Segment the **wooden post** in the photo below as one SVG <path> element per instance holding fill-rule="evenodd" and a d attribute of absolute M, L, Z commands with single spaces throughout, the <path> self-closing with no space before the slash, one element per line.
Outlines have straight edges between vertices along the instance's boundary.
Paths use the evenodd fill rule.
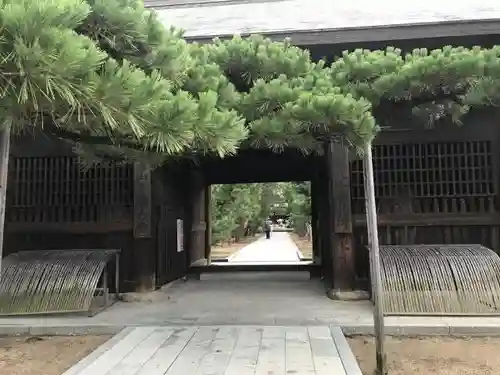
<path fill-rule="evenodd" d="M 325 287 L 330 291 L 333 287 L 333 267 L 331 240 L 331 202 L 329 190 L 329 182 L 327 170 L 327 159 L 323 157 L 320 163 L 318 163 L 317 188 L 318 206 L 317 204 L 319 224 L 318 222 L 319 231 L 318 236 L 323 278 L 325 283 Z"/>
<path fill-rule="evenodd" d="M 211 185 L 205 186 L 205 219 L 206 223 L 205 240 L 205 256 L 207 260 L 207 264 L 210 265 L 211 263 L 211 259 L 212 225 L 211 214 L 212 216 L 212 189 Z"/>
<path fill-rule="evenodd" d="M 318 199 L 318 179 L 314 178 L 311 182 L 311 216 L 312 236 L 313 258 L 314 264 L 319 264 L 321 261 L 321 257 L 319 237 L 319 231 Z"/>
<path fill-rule="evenodd" d="M 332 238 L 331 243 L 333 275 L 333 288 L 332 292 L 334 297 L 341 298 L 339 293 L 353 291 L 354 287 L 355 271 L 355 261 L 352 220 L 349 158 L 348 149 L 342 141 L 338 141 L 330 140 L 326 145 L 326 152 L 329 181 L 329 196 L 331 200 L 331 213 L 332 217 L 331 221 L 333 228 L 330 229 Z"/>
<path fill-rule="evenodd" d="M 203 266 L 207 265 L 207 260 L 205 256 L 206 252 L 206 244 L 205 246 L 207 225 L 205 211 L 205 201 L 206 195 L 204 181 L 204 177 L 200 169 L 196 169 L 191 172 L 190 185 L 190 193 L 188 207 L 189 205 L 191 212 L 190 235 L 188 254 L 189 252 L 189 266 Z"/>
<path fill-rule="evenodd" d="M 374 177 L 371 145 L 369 144 L 365 147 L 364 164 L 363 162 L 366 214 L 369 243 L 370 257 L 370 265 L 372 288 L 374 299 L 374 322 L 376 345 L 376 353 L 377 375 L 387 375 L 386 355 L 384 347 L 385 342 L 385 332 L 383 311 L 384 297 L 382 292 L 378 232 L 378 228 L 375 195 Z"/>
<path fill-rule="evenodd" d="M 10 153 L 10 128 L 9 126 L 0 132 L 0 232 L 0 277 L 1 277 L 3 249 L 5 226 L 6 200 L 6 196 L 8 180 L 9 155 Z"/>
<path fill-rule="evenodd" d="M 134 255 L 136 267 L 136 292 L 146 292 L 155 290 L 156 282 L 156 259 L 154 242 L 152 236 L 152 206 L 151 171 L 148 165 L 141 163 L 134 163 L 134 226 L 133 230 L 134 240 Z"/>

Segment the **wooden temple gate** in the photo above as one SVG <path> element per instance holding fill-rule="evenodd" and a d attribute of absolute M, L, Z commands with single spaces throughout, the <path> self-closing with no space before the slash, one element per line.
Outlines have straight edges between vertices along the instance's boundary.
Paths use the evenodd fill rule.
<path fill-rule="evenodd" d="M 185 275 L 191 265 L 203 265 L 209 257 L 210 230 L 208 185 L 210 181 L 210 169 L 181 163 L 158 169 L 152 172 L 139 165 L 102 165 L 85 171 L 67 146 L 44 136 L 25 138 L 13 142 L 9 179 L 4 256 L 16 251 L 31 249 L 118 248 L 122 250 L 121 265 L 121 290 L 148 290 Z M 464 126 L 444 126 L 433 130 L 397 129 L 382 132 L 375 142 L 374 161 L 380 228 L 381 244 L 480 243 L 499 252 L 500 218 L 498 213 L 499 129 L 495 115 L 471 116 Z M 312 158 L 299 167 L 311 172 L 313 202 L 314 254 L 316 263 L 321 263 L 328 289 L 341 291 L 356 288 L 355 276 L 365 277 L 368 271 L 367 255 L 363 247 L 366 243 L 362 165 L 356 154 L 340 143 L 330 143 L 325 148 L 325 155 Z M 281 172 L 282 177 L 292 174 L 299 166 L 299 160 L 287 164 L 290 169 Z M 264 166 L 258 161 L 254 169 L 273 168 L 272 162 Z M 214 163 L 212 170 L 220 168 Z"/>

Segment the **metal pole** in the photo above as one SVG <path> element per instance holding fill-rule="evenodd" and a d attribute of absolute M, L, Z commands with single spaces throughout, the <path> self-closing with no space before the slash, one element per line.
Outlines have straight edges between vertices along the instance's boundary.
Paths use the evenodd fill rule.
<path fill-rule="evenodd" d="M 370 248 L 370 268 L 371 274 L 372 292 L 374 296 L 374 324 L 376 347 L 376 351 L 377 375 L 387 375 L 387 366 L 386 355 L 384 347 L 385 335 L 383 309 L 383 298 L 381 280 L 381 272 L 379 250 L 377 218 L 375 195 L 374 178 L 372 154 L 371 144 L 366 144 L 364 152 L 364 160 L 363 167 L 364 171 L 366 214 Z"/>
<path fill-rule="evenodd" d="M 1 278 L 2 264 L 3 249 L 4 231 L 5 220 L 6 204 L 6 195 L 8 179 L 9 154 L 10 152 L 10 127 L 9 125 L 0 132 L 0 276 Z"/>

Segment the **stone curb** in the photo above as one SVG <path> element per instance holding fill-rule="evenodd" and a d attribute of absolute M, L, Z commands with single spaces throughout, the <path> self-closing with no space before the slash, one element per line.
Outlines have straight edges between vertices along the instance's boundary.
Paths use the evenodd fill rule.
<path fill-rule="evenodd" d="M 61 325 L 57 326 L 47 325 L 28 326 L 16 325 L 0 325 L 0 336 L 65 336 L 88 335 L 112 335 L 116 334 L 127 327 L 142 326 L 149 324 L 131 325 L 124 325 L 102 324 L 100 325 Z M 441 325 L 386 325 L 385 330 L 385 335 L 396 336 L 466 336 L 485 337 L 500 336 L 500 325 L 479 325 L 475 326 L 455 325 L 449 325 L 443 324 Z M 373 326 L 368 324 L 361 324 L 355 325 L 347 324 L 341 326 L 343 332 L 346 336 L 365 335 L 373 335 L 374 331 Z M 180 324 L 170 323 L 163 326 L 186 326 L 186 324 Z M 161 324 L 150 324 L 156 326 L 161 326 Z"/>
<path fill-rule="evenodd" d="M 456 325 L 449 325 L 444 324 L 440 325 L 385 325 L 385 334 L 392 336 L 453 336 L 500 337 L 500 325 L 480 325 L 476 326 Z M 374 329 L 372 325 L 342 325 L 342 330 L 346 336 L 361 335 L 374 335 Z"/>
<path fill-rule="evenodd" d="M 125 326 L 117 325 L 105 325 L 73 326 L 69 325 L 61 326 L 32 326 L 10 325 L 3 326 L 0 326 L 0 336 L 63 336 L 92 335 L 112 335 L 116 334 L 125 328 Z"/>

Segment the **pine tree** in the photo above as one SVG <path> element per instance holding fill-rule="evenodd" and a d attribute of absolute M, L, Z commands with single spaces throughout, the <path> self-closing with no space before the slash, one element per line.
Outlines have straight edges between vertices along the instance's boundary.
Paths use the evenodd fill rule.
<path fill-rule="evenodd" d="M 145 125 L 145 130 L 141 137 L 134 137 L 128 132 L 116 134 L 112 147 L 96 147 L 100 142 L 91 131 L 82 146 L 85 151 L 99 152 L 122 158 L 135 160 L 144 159 L 150 162 L 160 163 L 172 155 L 199 153 L 215 153 L 221 156 L 235 153 L 238 146 L 247 134 L 243 120 L 233 108 L 239 97 L 216 64 L 204 61 L 205 55 L 182 39 L 182 34 L 174 29 L 166 29 L 157 18 L 155 13 L 145 10 L 142 2 L 131 0 L 87 0 L 93 10 L 76 30 L 80 33 L 89 36 L 104 50 L 122 64 L 133 64 L 150 76 L 152 80 L 167 87 L 164 97 L 157 101 L 151 100 L 149 107 L 150 115 Z M 135 93 L 148 101 L 149 93 L 138 86 Z M 92 147 L 85 147 L 89 140 Z M 82 137 L 78 134 L 74 138 Z"/>
<path fill-rule="evenodd" d="M 172 96 L 168 98 L 170 102 L 182 101 L 189 110 L 176 112 L 174 117 L 160 116 L 142 137 L 131 142 L 129 134 L 118 134 L 112 148 L 99 149 L 94 145 L 89 149 L 94 153 L 98 150 L 116 157 L 135 160 L 142 158 L 162 162 L 173 155 L 196 155 L 216 152 L 220 156 L 235 153 L 239 147 L 269 147 L 278 151 L 290 146 L 305 150 L 318 149 L 318 140 L 349 129 L 348 137 L 357 144 L 371 138 L 377 130 L 370 112 L 370 102 L 343 95 L 340 90 L 330 85 L 328 71 L 320 64 L 313 63 L 308 53 L 291 45 L 289 41 L 280 43 L 258 36 L 243 39 L 236 37 L 229 41 L 201 45 L 182 41 L 182 34 L 174 29 L 165 29 L 152 12 L 145 11 L 140 1 L 130 0 L 89 0 L 93 12 L 77 30 L 93 39 L 102 48 L 119 61 L 133 63 L 149 74 L 157 71 L 164 80 L 172 83 Z M 185 112 L 196 117 L 185 120 Z M 168 140 L 171 145 L 163 147 Z M 178 146 L 176 140 L 183 140 Z M 187 92 L 189 97 L 183 96 Z"/>
<path fill-rule="evenodd" d="M 127 69 L 120 69 L 107 60 L 108 56 L 97 48 L 90 39 L 76 34 L 73 30 L 88 15 L 90 10 L 87 4 L 77 0 L 46 1 L 42 0 L 35 2 L 27 0 L 2 0 L 0 6 L 2 29 L 0 42 L 2 90 L 1 101 L 2 121 L 3 125 L 12 125 L 15 131 L 26 130 L 33 126 L 42 126 L 51 121 L 56 121 L 59 126 L 68 125 L 67 119 L 71 117 L 78 118 L 81 125 L 95 116 L 100 116 L 103 121 L 102 128 L 113 129 L 125 123 L 133 128 L 134 112 L 125 113 L 125 108 L 114 106 L 114 102 L 119 99 L 121 90 L 112 91 L 114 87 L 124 82 L 110 77 L 124 75 Z M 131 74 L 135 73 L 135 69 L 129 68 Z"/>
<path fill-rule="evenodd" d="M 212 242 L 216 243 L 228 241 L 233 238 L 238 242 L 245 234 L 245 230 L 250 227 L 254 229 L 262 223 L 263 219 L 261 209 L 261 203 L 263 199 L 263 191 L 267 184 L 229 184 L 225 185 L 216 185 L 212 186 L 212 205 L 211 209 L 212 223 Z"/>
<path fill-rule="evenodd" d="M 346 52 L 331 65 L 332 84 L 341 88 L 343 93 L 348 93 L 354 96 L 367 98 L 373 104 L 376 117 L 381 123 L 394 106 L 405 107 L 414 115 L 423 120 L 424 124 L 431 127 L 441 120 L 448 118 L 459 125 L 463 116 L 473 107 L 498 106 L 500 102 L 500 47 L 486 48 L 477 47 L 469 48 L 449 46 L 431 51 L 425 49 L 416 49 L 404 55 L 401 50 L 391 47 L 383 51 L 356 50 L 352 52 Z"/>
<path fill-rule="evenodd" d="M 345 135 L 354 145 L 360 145 L 374 137 L 378 129 L 372 116 L 370 102 L 361 97 L 355 98 L 349 92 L 345 96 L 339 88 L 332 85 L 330 72 L 321 61 L 317 63 L 312 62 L 308 51 L 292 45 L 288 39 L 283 42 L 275 42 L 261 36 L 256 35 L 246 38 L 236 37 L 225 41 L 217 40 L 205 46 L 211 60 L 216 62 L 241 94 L 241 98 L 238 109 L 245 119 L 250 132 L 249 137 L 243 146 L 248 147 L 262 147 L 280 150 L 290 147 L 298 148 L 304 151 L 318 150 L 323 139 L 335 135 Z"/>

